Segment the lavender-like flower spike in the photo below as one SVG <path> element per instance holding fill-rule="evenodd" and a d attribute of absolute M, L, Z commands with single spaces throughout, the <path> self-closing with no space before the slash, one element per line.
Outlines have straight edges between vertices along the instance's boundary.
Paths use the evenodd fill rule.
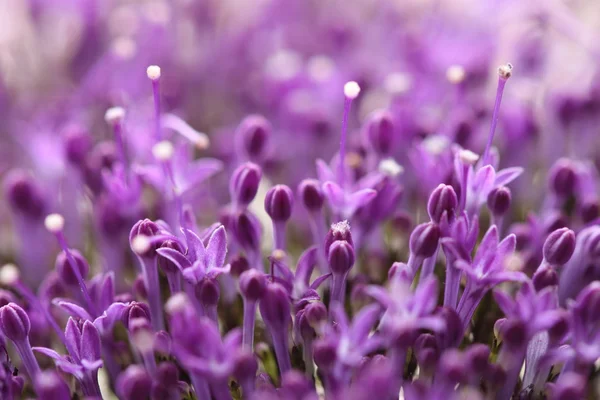
<path fill-rule="evenodd" d="M 23 364 L 23 366 L 30 379 L 34 381 L 40 372 L 40 368 L 32 351 L 29 339 L 29 335 L 31 327 L 30 319 L 25 311 L 21 307 L 14 303 L 10 303 L 0 308 L 0 331 L 9 339 L 13 342 Z"/>

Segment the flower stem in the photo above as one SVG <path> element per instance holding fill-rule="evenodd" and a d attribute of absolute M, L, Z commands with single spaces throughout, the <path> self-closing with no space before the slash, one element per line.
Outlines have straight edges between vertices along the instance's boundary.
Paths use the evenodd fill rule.
<path fill-rule="evenodd" d="M 291 369 L 291 362 L 288 347 L 287 333 L 285 329 L 271 329 L 271 333 L 277 361 L 279 368 L 281 376 L 282 375 Z"/>
<path fill-rule="evenodd" d="M 17 351 L 21 359 L 24 368 L 31 381 L 34 381 L 37 376 L 41 371 L 38 363 L 33 353 L 28 337 L 23 340 L 18 342 L 14 342 Z"/>
<path fill-rule="evenodd" d="M 254 347 L 254 331 L 255 323 L 256 305 L 256 301 L 244 299 L 243 310 L 243 331 L 242 342 L 243 346 L 248 348 L 251 352 Z"/>
<path fill-rule="evenodd" d="M 488 139 L 482 160 L 482 166 L 489 165 L 489 153 L 491 149 L 494 137 L 499 115 L 499 111 L 505 86 L 507 81 L 505 77 L 499 75 L 494 107 L 493 111 L 492 120 L 488 137 Z"/>

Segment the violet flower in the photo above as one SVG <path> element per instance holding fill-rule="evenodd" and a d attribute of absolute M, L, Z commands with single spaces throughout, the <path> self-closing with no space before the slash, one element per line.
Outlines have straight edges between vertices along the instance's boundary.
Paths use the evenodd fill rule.
<path fill-rule="evenodd" d="M 65 331 L 66 345 L 69 352 L 69 356 L 62 356 L 52 349 L 43 347 L 35 347 L 32 349 L 53 359 L 58 367 L 65 372 L 74 376 L 79 382 L 85 396 L 89 396 L 93 398 L 100 397 L 100 389 L 98 383 L 98 369 L 102 366 L 103 362 L 101 356 L 101 344 L 99 332 L 92 322 L 88 321 L 81 323 L 77 323 L 73 318 L 69 318 Z"/>

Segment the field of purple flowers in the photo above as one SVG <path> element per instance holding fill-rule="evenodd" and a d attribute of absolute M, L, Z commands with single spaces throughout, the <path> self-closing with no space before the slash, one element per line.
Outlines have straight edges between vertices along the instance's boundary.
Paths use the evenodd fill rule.
<path fill-rule="evenodd" d="M 571 400 L 600 398 L 600 57 L 600 5 L 588 0 L 126 0 L 0 0 L 0 281 L 0 399 L 247 400 Z"/>

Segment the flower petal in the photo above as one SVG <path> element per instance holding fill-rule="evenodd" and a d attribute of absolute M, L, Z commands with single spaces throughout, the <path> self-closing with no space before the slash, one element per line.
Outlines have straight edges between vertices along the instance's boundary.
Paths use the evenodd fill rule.
<path fill-rule="evenodd" d="M 222 267 L 224 263 L 227 252 L 227 237 L 226 232 L 224 226 L 221 226 L 214 231 L 211 235 L 208 244 L 206 248 L 206 254 L 208 266 L 208 269 L 215 267 Z"/>
<path fill-rule="evenodd" d="M 501 170 L 497 172 L 494 183 L 494 187 L 503 186 L 508 184 L 517 178 L 523 173 L 524 169 L 520 167 L 512 167 L 506 168 Z"/>

